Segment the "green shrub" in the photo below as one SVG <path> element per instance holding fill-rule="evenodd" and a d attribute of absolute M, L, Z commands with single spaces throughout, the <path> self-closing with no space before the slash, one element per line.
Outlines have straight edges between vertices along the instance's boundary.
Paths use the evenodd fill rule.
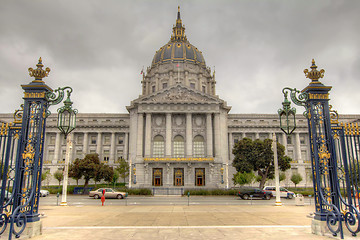
<path fill-rule="evenodd" d="M 237 195 L 237 190 L 235 189 L 185 189 L 183 194 L 187 196 L 187 193 L 190 192 L 190 195 L 210 195 Z"/>

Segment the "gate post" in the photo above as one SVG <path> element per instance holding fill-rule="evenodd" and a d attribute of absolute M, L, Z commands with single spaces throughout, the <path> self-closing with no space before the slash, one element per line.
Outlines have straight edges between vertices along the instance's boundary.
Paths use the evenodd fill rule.
<path fill-rule="evenodd" d="M 305 76 L 311 80 L 310 84 L 301 91 L 309 96 L 307 97 L 306 104 L 309 134 L 311 159 L 314 189 L 315 209 L 315 220 L 326 221 L 330 219 L 341 224 L 341 218 L 339 210 L 339 199 L 333 195 L 337 193 L 337 167 L 336 156 L 332 134 L 330 118 L 329 99 L 329 92 L 332 87 L 323 85 L 319 80 L 319 78 L 323 78 L 325 72 L 322 68 L 319 72 L 314 60 L 312 60 L 311 70 L 306 69 L 304 70 Z M 329 212 L 336 213 L 330 215 Z"/>
<path fill-rule="evenodd" d="M 10 239 L 13 232 L 17 237 L 24 231 L 26 222 L 34 222 L 39 221 L 38 206 L 39 208 L 39 190 L 41 186 L 41 177 L 45 127 L 48 105 L 48 101 L 45 94 L 53 90 L 41 79 L 47 77 L 50 70 L 49 68 L 43 69 L 42 59 L 40 58 L 36 69 L 29 68 L 29 75 L 36 78 L 32 82 L 26 85 L 22 85 L 24 92 L 24 105 L 21 132 L 16 163 L 16 169 L 14 186 L 13 193 L 14 191 L 13 213 L 10 218 Z M 14 224 L 21 226 L 23 223 L 23 227 L 18 230 L 14 229 Z"/>
<path fill-rule="evenodd" d="M 284 109 L 279 109 L 278 113 L 280 118 L 281 128 L 288 136 L 296 127 L 291 117 L 292 112 L 287 96 L 290 91 L 291 100 L 297 105 L 305 107 L 304 115 L 308 121 L 308 126 L 310 145 L 310 150 L 312 171 L 315 203 L 315 216 L 312 223 L 312 231 L 316 234 L 322 235 L 329 230 L 335 237 L 339 232 L 342 239 L 343 233 L 342 222 L 344 219 L 340 206 L 340 191 L 337 172 L 338 168 L 337 163 L 335 144 L 332 133 L 329 100 L 329 92 L 332 87 L 324 85 L 318 80 L 324 76 L 324 69 L 318 71 L 313 58 L 310 72 L 308 69 L 304 69 L 305 77 L 311 79 L 310 84 L 300 92 L 298 89 L 284 88 L 283 91 L 285 99 L 283 103 Z M 355 219 L 352 215 L 348 221 L 353 225 Z M 282 123 L 282 117 L 287 125 L 285 128 Z"/>

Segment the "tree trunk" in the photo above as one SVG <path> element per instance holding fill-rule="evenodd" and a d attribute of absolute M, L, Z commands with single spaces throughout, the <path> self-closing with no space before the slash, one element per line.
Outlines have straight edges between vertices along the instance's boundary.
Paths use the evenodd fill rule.
<path fill-rule="evenodd" d="M 85 194 L 85 189 L 87 188 L 89 180 L 87 179 L 85 179 L 84 188 L 83 194 Z"/>

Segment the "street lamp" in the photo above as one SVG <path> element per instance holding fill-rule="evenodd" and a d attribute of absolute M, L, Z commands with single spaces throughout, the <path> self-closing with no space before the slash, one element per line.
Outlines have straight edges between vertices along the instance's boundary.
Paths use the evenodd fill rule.
<path fill-rule="evenodd" d="M 287 99 L 287 96 L 288 92 L 286 92 L 287 88 L 284 88 L 283 91 L 284 97 L 284 101 L 282 102 L 283 108 L 278 110 L 278 114 L 280 119 L 280 128 L 285 134 L 290 135 L 296 128 L 296 121 L 295 119 L 296 109 L 290 107 L 291 102 Z"/>
<path fill-rule="evenodd" d="M 67 144 L 65 162 L 64 171 L 64 175 L 62 193 L 62 200 L 60 205 L 63 206 L 67 206 L 67 195 L 68 173 L 68 167 L 70 159 L 70 155 L 72 147 L 71 135 L 68 134 L 76 128 L 76 115 L 78 111 L 77 109 L 72 109 L 72 105 L 73 103 L 70 99 L 71 91 L 72 93 L 72 88 L 68 87 L 66 87 L 61 90 L 69 89 L 67 91 L 67 98 L 64 102 L 64 106 L 58 109 L 58 120 L 57 127 L 64 135 L 65 140 L 66 138 Z"/>

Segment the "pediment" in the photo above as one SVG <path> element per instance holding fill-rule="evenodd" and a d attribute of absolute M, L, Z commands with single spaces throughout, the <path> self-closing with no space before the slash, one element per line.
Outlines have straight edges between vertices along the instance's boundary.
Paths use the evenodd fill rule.
<path fill-rule="evenodd" d="M 142 102 L 143 103 L 150 103 L 148 102 L 155 103 L 222 103 L 223 101 L 218 98 L 204 94 L 184 86 L 178 85 L 173 87 L 153 94 L 139 99 L 138 103 Z"/>

